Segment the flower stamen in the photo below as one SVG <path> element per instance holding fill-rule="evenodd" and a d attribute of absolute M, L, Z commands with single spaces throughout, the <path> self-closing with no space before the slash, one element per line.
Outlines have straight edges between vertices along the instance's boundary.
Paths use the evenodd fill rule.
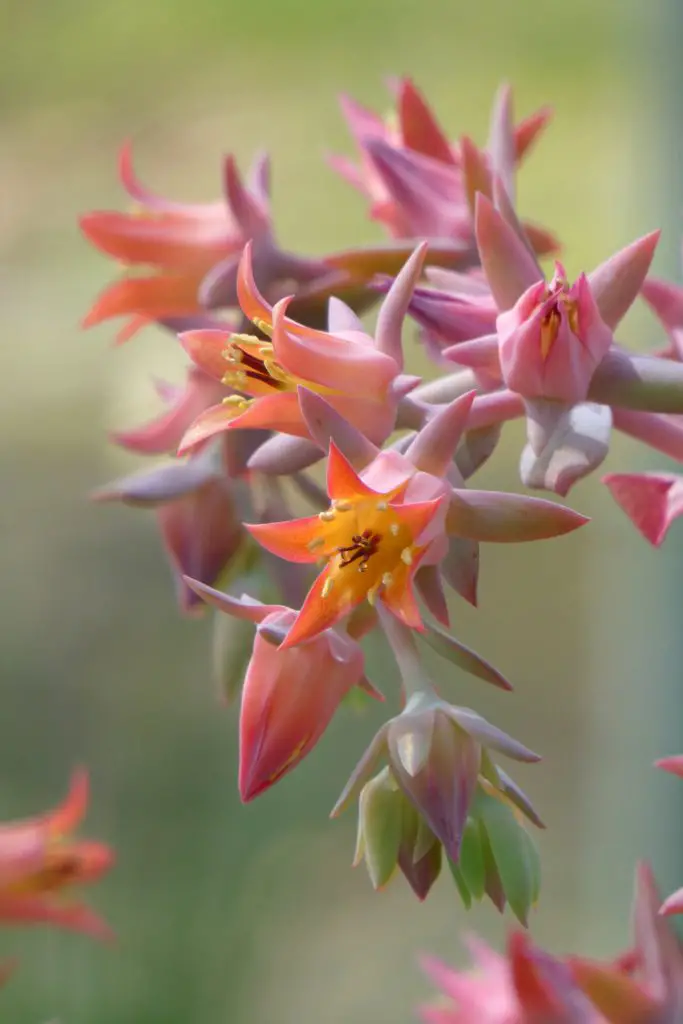
<path fill-rule="evenodd" d="M 340 569 L 359 561 L 358 572 L 367 572 L 367 564 L 372 555 L 377 553 L 382 536 L 367 528 L 362 534 L 356 534 L 351 537 L 352 544 L 344 547 L 338 547 L 337 551 L 340 555 Z"/>

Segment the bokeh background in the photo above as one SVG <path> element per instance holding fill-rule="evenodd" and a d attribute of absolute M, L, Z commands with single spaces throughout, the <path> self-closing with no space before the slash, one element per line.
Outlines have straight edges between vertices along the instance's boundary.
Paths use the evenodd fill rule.
<path fill-rule="evenodd" d="M 15 1024 L 193 1024 L 408 1023 L 428 990 L 415 961 L 420 950 L 460 959 L 462 929 L 476 928 L 499 943 L 507 924 L 486 908 L 466 917 L 446 876 L 421 906 L 399 878 L 383 895 L 373 895 L 362 868 L 352 872 L 354 815 L 329 823 L 326 814 L 383 714 L 342 711 L 322 743 L 299 769 L 247 808 L 236 796 L 236 715 L 219 706 L 211 676 L 211 620 L 180 621 L 151 513 L 88 504 L 88 491 L 134 465 L 107 442 L 107 431 L 140 422 L 155 410 L 151 374 L 180 379 L 183 362 L 169 336 L 151 330 L 114 351 L 112 325 L 83 334 L 78 320 L 115 269 L 86 245 L 75 226 L 78 212 L 121 204 L 115 164 L 120 142 L 133 138 L 142 179 L 174 198 L 209 199 L 218 194 L 220 157 L 232 150 L 244 164 L 264 144 L 274 156 L 274 218 L 282 243 L 310 254 L 382 237 L 358 198 L 323 162 L 326 151 L 352 152 L 335 99 L 342 89 L 375 108 L 388 109 L 387 75 L 412 74 L 454 136 L 465 131 L 483 144 L 493 92 L 504 78 L 514 83 L 518 114 L 552 103 L 557 118 L 523 170 L 520 185 L 522 213 L 559 230 L 570 276 L 660 223 L 665 231 L 657 268 L 677 276 L 681 194 L 676 2 L 575 0 L 570 5 L 502 0 L 343 0 L 158 0 L 2 2 L 0 193 L 0 382 L 0 818 L 34 813 L 61 798 L 74 764 L 88 764 L 94 788 L 89 833 L 116 845 L 118 868 L 92 896 L 120 935 L 117 947 L 107 951 L 78 936 L 2 930 L 0 956 L 20 955 L 22 970 L 0 997 L 0 1019 Z M 680 785 L 649 768 L 654 757 L 681 749 L 680 530 L 659 553 L 649 550 L 595 479 L 572 492 L 573 506 L 595 517 L 589 528 L 554 543 L 484 551 L 479 611 L 453 604 L 456 632 L 510 675 L 517 693 L 506 696 L 458 676 L 448 683 L 455 701 L 472 705 L 545 755 L 541 766 L 516 772 L 550 826 L 541 838 L 545 887 L 533 932 L 554 949 L 609 955 L 626 943 L 632 873 L 636 857 L 650 857 L 665 890 L 681 882 Z M 520 432 L 511 427 L 480 485 L 515 488 Z M 653 320 L 642 310 L 626 321 L 623 340 L 647 350 L 659 339 Z M 647 468 L 664 462 L 618 440 L 610 465 Z M 380 651 L 370 650 L 372 678 L 391 692 Z M 423 365 L 410 339 L 412 366 Z"/>

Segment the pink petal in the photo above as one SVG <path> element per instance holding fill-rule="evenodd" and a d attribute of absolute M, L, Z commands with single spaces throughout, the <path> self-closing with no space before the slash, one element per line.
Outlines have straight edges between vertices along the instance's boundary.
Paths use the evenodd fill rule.
<path fill-rule="evenodd" d="M 655 762 L 655 766 L 663 770 L 671 773 L 683 778 L 683 755 L 676 755 L 663 758 Z"/>
<path fill-rule="evenodd" d="M 657 278 L 646 278 L 642 284 L 640 294 L 668 330 L 678 327 L 683 327 L 683 288 L 668 281 Z"/>
<path fill-rule="evenodd" d="M 512 102 L 512 90 L 510 84 L 503 84 L 499 90 L 495 99 L 492 113 L 488 149 L 491 154 L 491 164 L 493 174 L 499 176 L 512 203 L 514 204 L 515 192 L 515 175 L 516 149 L 513 125 Z"/>
<path fill-rule="evenodd" d="M 500 310 L 510 309 L 527 289 L 543 279 L 538 267 L 525 245 L 511 226 L 507 223 L 484 195 L 479 193 L 476 200 L 475 229 L 479 251 L 485 273 L 494 298 Z"/>
<path fill-rule="evenodd" d="M 406 78 L 401 81 L 397 101 L 397 110 L 403 145 L 407 148 L 447 164 L 455 164 L 450 145 L 423 96 L 417 89 L 411 79 Z"/>
<path fill-rule="evenodd" d="M 659 911 L 661 915 L 666 916 L 681 914 L 683 913 L 683 887 L 665 899 Z"/>
<path fill-rule="evenodd" d="M 268 615 L 286 610 L 284 606 L 264 604 L 245 595 L 238 599 L 207 585 L 201 581 L 188 576 L 184 576 L 184 581 L 199 597 L 219 610 L 231 616 L 258 624 Z"/>
<path fill-rule="evenodd" d="M 626 513 L 637 528 L 648 541 L 655 546 L 659 546 L 664 540 L 669 529 L 674 520 L 683 514 L 683 478 L 675 474 L 654 473 L 640 474 L 609 474 L 602 478 L 617 503 Z"/>
<path fill-rule="evenodd" d="M 615 254 L 588 275 L 589 282 L 603 321 L 612 329 L 616 327 L 635 300 L 642 286 L 651 264 L 661 231 L 656 231 L 644 236 Z"/>
<path fill-rule="evenodd" d="M 417 434 L 404 455 L 420 470 L 438 477 L 445 476 L 449 466 L 452 462 L 466 426 L 471 408 L 477 391 L 471 390 L 438 411 Z"/>
<path fill-rule="evenodd" d="M 466 490 L 453 490 L 447 518 L 447 531 L 458 536 L 480 541 L 499 542 L 519 542 L 546 539 L 563 535 L 589 522 L 588 518 L 566 507 L 547 500 L 502 492 Z"/>
<path fill-rule="evenodd" d="M 389 356 L 394 360 L 399 371 L 403 371 L 402 332 L 403 322 L 407 313 L 413 290 L 420 277 L 428 248 L 428 242 L 424 241 L 418 245 L 396 277 L 380 307 L 375 330 L 375 343 L 378 350 Z"/>

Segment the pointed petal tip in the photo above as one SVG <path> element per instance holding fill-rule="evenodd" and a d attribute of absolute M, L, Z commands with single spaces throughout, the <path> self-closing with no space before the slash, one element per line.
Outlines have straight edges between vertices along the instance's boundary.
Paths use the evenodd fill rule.
<path fill-rule="evenodd" d="M 654 766 L 660 769 L 676 775 L 683 778 L 683 755 L 674 755 L 658 759 L 654 762 Z"/>
<path fill-rule="evenodd" d="M 670 895 L 660 906 L 658 913 L 661 917 L 666 917 L 683 914 L 683 888 Z"/>

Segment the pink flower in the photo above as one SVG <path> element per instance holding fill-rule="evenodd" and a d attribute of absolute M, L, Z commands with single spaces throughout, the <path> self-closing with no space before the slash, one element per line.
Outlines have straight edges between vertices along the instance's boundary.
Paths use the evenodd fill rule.
<path fill-rule="evenodd" d="M 172 201 L 151 192 L 138 181 L 133 171 L 131 147 L 122 148 L 119 167 L 122 184 L 137 206 L 134 212 L 96 211 L 82 216 L 80 226 L 87 239 L 102 252 L 130 268 L 142 268 L 142 274 L 125 277 L 107 288 L 98 298 L 84 320 L 84 327 L 92 326 L 112 317 L 123 316 L 132 318 L 122 332 L 126 337 L 145 322 L 171 317 L 181 317 L 200 312 L 199 288 L 208 272 L 227 258 L 239 253 L 249 238 L 270 236 L 267 160 L 261 158 L 255 163 L 248 186 L 243 184 L 233 157 L 226 157 L 224 168 L 225 197 L 213 203 L 195 204 Z"/>
<path fill-rule="evenodd" d="M 427 103 L 410 79 L 402 78 L 392 84 L 397 106 L 393 121 L 386 121 L 347 96 L 341 98 L 342 110 L 360 153 L 360 167 L 343 157 L 331 157 L 331 165 L 370 200 L 372 217 L 383 222 L 394 237 L 422 236 L 458 238 L 465 242 L 471 241 L 471 198 L 476 187 L 490 187 L 491 169 L 501 174 L 508 185 L 517 165 L 545 126 L 550 116 L 550 110 L 540 110 L 514 128 L 512 121 L 511 90 L 506 85 L 501 88 L 494 103 L 487 151 L 480 151 L 466 138 L 459 144 L 449 142 Z M 542 251 L 550 239 L 538 236 Z"/>
<path fill-rule="evenodd" d="M 612 331 L 602 320 L 585 273 L 581 275 L 574 285 L 569 286 L 563 266 L 557 261 L 553 279 L 547 287 L 542 281 L 527 289 L 511 310 L 500 313 L 496 322 L 499 345 L 499 357 L 503 380 L 510 389 L 528 398 L 549 398 L 573 404 L 585 400 L 593 373 L 613 342 Z"/>
<path fill-rule="evenodd" d="M 421 1008 L 421 1018 L 424 1024 L 590 1024 L 655 1024 L 680 1021 L 683 1010 L 683 959 L 679 943 L 658 912 L 659 899 L 651 872 L 646 865 L 640 865 L 637 874 L 633 917 L 635 942 L 633 950 L 610 964 L 577 957 L 557 958 L 538 948 L 525 933 L 513 932 L 508 939 L 506 954 L 501 957 L 480 940 L 469 940 L 476 967 L 470 971 L 456 970 L 432 958 L 425 958 L 422 965 L 443 994 L 442 1002 Z"/>
<path fill-rule="evenodd" d="M 96 938 L 108 940 L 112 937 L 111 931 L 101 918 L 83 904 L 70 898 L 73 887 L 99 880 L 111 867 L 114 860 L 113 850 L 102 843 L 77 839 L 71 836 L 86 813 L 89 787 L 87 773 L 75 772 L 67 798 L 54 810 L 33 818 L 0 824 L 0 922 L 7 924 L 46 924 L 82 932 Z"/>
<path fill-rule="evenodd" d="M 615 500 L 646 539 L 656 547 L 662 544 L 672 523 L 683 514 L 683 477 L 677 474 L 652 472 L 640 474 L 636 473 L 623 473 L 608 474 L 602 478 Z"/>
<path fill-rule="evenodd" d="M 512 932 L 508 940 L 506 955 L 501 956 L 479 940 L 470 939 L 468 943 L 476 964 L 476 969 L 465 972 L 454 969 L 433 958 L 424 958 L 422 962 L 425 970 L 444 995 L 443 1003 L 421 1008 L 421 1018 L 424 1024 L 569 1024 L 574 1021 L 584 1024 L 606 1024 L 605 1020 L 590 1004 L 573 981 L 570 971 L 563 963 L 533 945 L 529 937 L 521 932 Z"/>
<path fill-rule="evenodd" d="M 427 250 L 426 242 L 417 247 L 396 278 L 381 307 L 374 338 L 368 335 L 354 313 L 341 302 L 332 303 L 330 331 L 320 331 L 298 323 L 286 316 L 290 299 L 282 299 L 272 308 L 259 290 L 253 276 L 251 246 L 246 246 L 238 275 L 238 295 L 243 311 L 266 338 L 213 330 L 187 332 L 180 337 L 189 355 L 201 369 L 235 393 L 201 413 L 184 437 L 180 451 L 185 451 L 221 431 L 238 428 L 266 428 L 301 437 L 309 436 L 300 412 L 297 391 L 301 385 L 326 396 L 332 404 L 373 440 L 381 443 L 394 428 L 398 398 L 418 382 L 402 375 L 401 327 L 413 285 L 419 277 Z"/>
<path fill-rule="evenodd" d="M 296 620 L 297 612 L 284 606 L 260 604 L 245 596 L 238 600 L 189 578 L 186 582 L 201 598 L 227 614 L 250 620 L 257 626 L 253 652 L 247 669 L 242 694 L 239 731 L 240 742 L 239 789 L 242 800 L 246 802 L 259 795 L 299 764 L 310 752 L 324 733 L 341 701 L 355 686 L 360 685 L 376 694 L 365 678 L 363 653 L 356 641 L 340 630 L 328 629 L 296 647 L 283 649 L 279 646 Z"/>

